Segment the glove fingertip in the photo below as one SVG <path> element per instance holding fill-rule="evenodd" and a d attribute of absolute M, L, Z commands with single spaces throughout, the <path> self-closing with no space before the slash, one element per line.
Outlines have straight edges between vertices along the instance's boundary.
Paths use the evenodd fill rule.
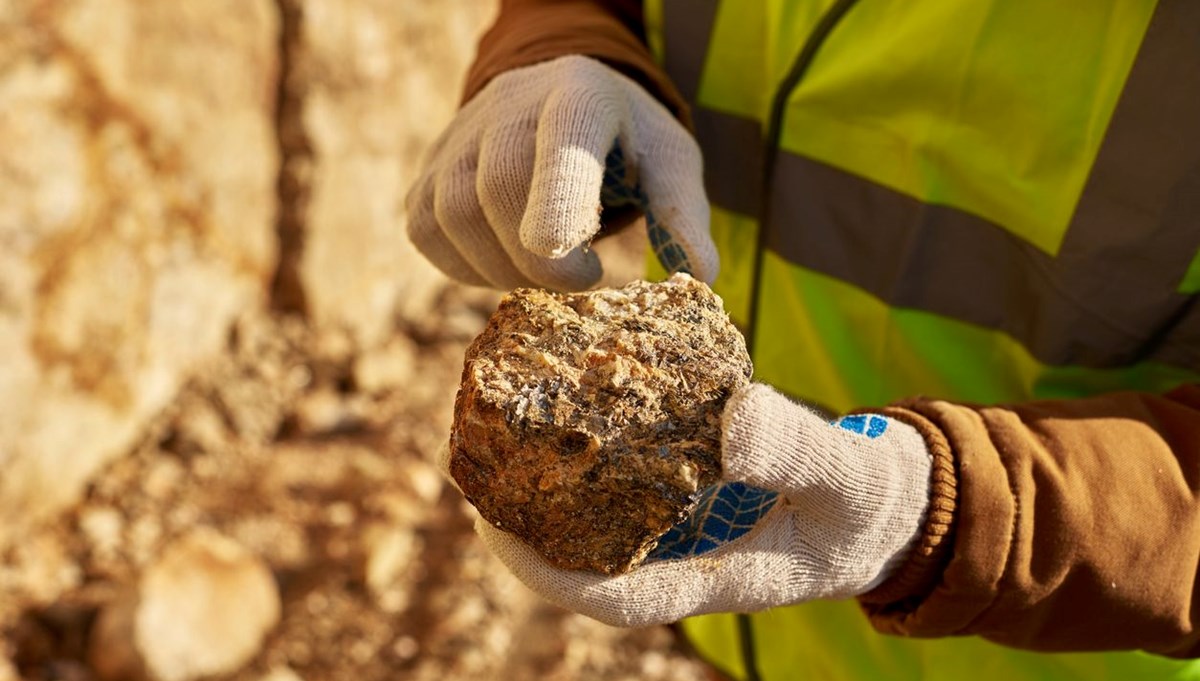
<path fill-rule="evenodd" d="M 711 253 L 701 253 L 689 259 L 692 264 L 690 274 L 697 279 L 702 281 L 711 287 L 715 282 L 720 270 L 720 264 L 714 248 Z"/>
<path fill-rule="evenodd" d="M 647 234 L 651 247 L 659 261 L 668 272 L 684 271 L 711 286 L 715 282 L 719 269 L 719 254 L 709 232 L 709 211 L 702 194 L 688 199 L 672 194 L 650 199 L 647 208 Z"/>
<path fill-rule="evenodd" d="M 689 248 L 694 268 L 693 276 L 703 281 L 709 285 L 713 285 L 720 271 L 720 258 L 715 244 L 705 226 L 697 229 L 698 235 L 694 242 L 689 244 Z"/>
<path fill-rule="evenodd" d="M 461 493 L 462 491 L 457 482 L 452 475 L 450 467 L 451 455 L 449 441 L 442 443 L 435 456 L 435 462 L 438 469 L 446 480 L 452 484 Z"/>
<path fill-rule="evenodd" d="M 557 291 L 578 291 L 587 290 L 601 280 L 603 273 L 603 267 L 597 254 L 590 249 L 576 248 L 557 258 L 539 258 L 527 253 L 517 262 L 528 277 L 539 285 Z"/>
<path fill-rule="evenodd" d="M 766 447 L 763 420 L 760 416 L 771 407 L 768 403 L 782 397 L 772 387 L 759 383 L 751 383 L 736 391 L 726 402 L 722 415 L 721 451 L 723 476 L 728 480 L 735 480 L 757 484 L 761 483 L 763 460 L 762 450 Z"/>
<path fill-rule="evenodd" d="M 519 236 L 522 246 L 530 252 L 540 257 L 557 259 L 565 256 L 573 250 L 589 242 L 600 230 L 600 208 L 598 204 L 594 207 L 585 203 L 582 207 L 559 208 L 543 207 L 529 209 L 520 227 Z"/>

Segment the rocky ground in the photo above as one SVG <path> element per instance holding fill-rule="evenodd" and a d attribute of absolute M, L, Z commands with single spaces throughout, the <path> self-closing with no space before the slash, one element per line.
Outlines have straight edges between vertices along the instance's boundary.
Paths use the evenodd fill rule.
<path fill-rule="evenodd" d="M 70 680 L 156 677 L 159 681 L 341 679 L 699 679 L 703 673 L 665 629 L 618 631 L 550 607 L 527 591 L 487 554 L 472 533 L 473 512 L 430 464 L 447 431 L 464 350 L 497 298 L 449 286 L 404 240 L 403 196 L 420 172 L 420 157 L 453 116 L 477 39 L 497 9 L 494 0 L 17 0 L 0 3 L 0 593 L 0 679 Z"/>
<path fill-rule="evenodd" d="M 205 674 L 214 679 L 289 681 L 297 679 L 704 679 L 707 674 L 666 628 L 620 631 L 550 606 L 523 588 L 477 541 L 471 528 L 475 513 L 431 464 L 447 432 L 464 349 L 496 304 L 495 294 L 449 286 L 424 321 L 402 327 L 380 346 L 364 350 L 336 329 L 317 329 L 296 317 L 258 313 L 240 319 L 223 354 L 208 363 L 142 435 L 138 444 L 92 479 L 85 500 L 60 519 L 40 524 L 0 561 L 0 628 L 7 664 L 0 663 L 0 678 L 83 681 L 136 674 L 181 681 Z"/>

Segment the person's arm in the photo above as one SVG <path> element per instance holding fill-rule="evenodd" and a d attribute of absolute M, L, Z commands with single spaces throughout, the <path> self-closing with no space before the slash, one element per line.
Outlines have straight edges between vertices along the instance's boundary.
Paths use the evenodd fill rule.
<path fill-rule="evenodd" d="M 569 55 L 587 56 L 598 60 L 637 82 L 690 128 L 690 121 L 685 102 L 664 72 L 658 67 L 645 43 L 641 0 L 503 0 L 496 21 L 480 41 L 476 58 L 468 73 L 462 101 L 468 101 L 496 76 L 507 71 Z"/>
<path fill-rule="evenodd" d="M 1200 657 L 1200 599 L 1195 588 L 1200 560 L 1200 386 L 1182 387 L 1164 396 L 1128 392 L 1078 400 L 1032 402 L 1014 406 L 976 407 L 918 398 L 830 423 L 765 386 L 756 383 L 731 397 L 723 418 L 722 462 L 725 478 L 779 493 L 779 500 L 741 537 L 708 542 L 714 547 L 684 557 L 646 563 L 623 575 L 607 576 L 554 569 L 519 540 L 480 521 L 476 527 L 490 548 L 528 585 L 554 602 L 614 625 L 642 626 L 709 612 L 749 612 L 816 599 L 857 596 L 875 626 L 883 632 L 920 637 L 979 635 L 1008 646 L 1041 651 L 1142 650 L 1177 657 Z"/>
<path fill-rule="evenodd" d="M 536 286 L 559 290 L 583 290 L 598 283 L 606 266 L 590 243 L 627 226 L 636 216 L 644 216 L 649 243 L 667 272 L 683 271 L 709 283 L 716 278 L 720 259 L 708 230 L 709 206 L 704 194 L 701 149 L 688 131 L 686 107 L 640 38 L 641 10 L 634 2 L 567 0 L 504 0 L 498 20 L 484 38 L 469 78 L 462 108 L 432 146 L 405 199 L 408 237 L 413 246 L 445 274 L 466 284 L 503 289 Z"/>
<path fill-rule="evenodd" d="M 1014 647 L 1046 651 L 1138 649 L 1175 657 L 1200 657 L 1200 589 L 1196 588 L 1200 563 L 1200 386 L 1191 384 L 1163 396 L 1129 392 L 1084 399 L 1030 402 L 1013 406 L 975 407 L 928 399 L 908 400 L 887 411 L 895 416 L 919 414 L 927 441 L 944 440 L 953 454 L 956 492 L 952 523 L 927 534 L 910 559 L 889 581 L 859 598 L 875 626 L 881 631 L 923 637 L 975 634 Z"/>

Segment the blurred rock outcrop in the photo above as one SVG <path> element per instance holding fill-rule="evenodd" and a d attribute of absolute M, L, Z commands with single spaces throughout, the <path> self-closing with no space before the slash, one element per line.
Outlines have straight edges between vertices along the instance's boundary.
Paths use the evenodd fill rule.
<path fill-rule="evenodd" d="M 277 15 L 269 0 L 220 0 L 196 3 L 89 0 L 37 2 L 0 2 L 0 468 L 0 548 L 27 523 L 75 500 L 85 481 L 107 460 L 128 446 L 146 420 L 172 398 L 196 360 L 220 350 L 235 314 L 261 304 L 275 264 L 275 187 L 278 149 L 273 121 L 279 56 Z"/>
<path fill-rule="evenodd" d="M 665 628 L 619 630 L 558 610 L 528 591 L 476 541 L 469 507 L 433 467 L 435 453 L 446 437 L 464 349 L 496 304 L 495 293 L 448 284 L 411 249 L 404 235 L 402 196 L 418 170 L 421 154 L 450 118 L 476 38 L 496 9 L 493 0 L 0 0 L 0 679 L 95 681 L 104 677 L 182 679 L 205 673 L 210 681 L 587 679 L 696 680 L 707 677 Z M 218 625 L 236 604 L 240 613 L 230 629 Z"/>
<path fill-rule="evenodd" d="M 403 231 L 403 194 L 419 169 L 421 152 L 451 117 L 476 37 L 495 10 L 491 2 L 415 0 L 220 0 L 202 3 L 124 0 L 18 1 L 0 4 L 0 465 L 0 549 L 24 523 L 61 509 L 77 498 L 87 478 L 130 443 L 148 418 L 168 402 L 199 360 L 221 350 L 235 316 L 273 301 L 282 309 L 302 312 L 319 325 L 343 328 L 364 348 L 383 343 L 397 321 L 420 321 L 446 281 L 410 247 Z"/>
<path fill-rule="evenodd" d="M 287 75 L 282 91 L 283 107 L 280 124 L 285 164 L 281 185 L 287 198 L 285 219 L 284 262 L 280 295 L 303 307 L 317 323 L 344 325 L 364 344 L 381 341 L 395 318 L 410 320 L 422 317 L 446 279 L 410 246 L 404 233 L 403 198 L 420 168 L 423 152 L 454 114 L 477 37 L 493 14 L 493 3 L 377 0 L 283 0 Z"/>

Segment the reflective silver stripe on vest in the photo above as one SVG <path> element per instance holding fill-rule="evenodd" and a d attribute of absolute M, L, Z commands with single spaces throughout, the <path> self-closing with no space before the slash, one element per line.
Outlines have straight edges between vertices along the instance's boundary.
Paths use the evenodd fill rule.
<path fill-rule="evenodd" d="M 1200 367 L 1200 299 L 1175 292 L 1200 242 L 1200 21 L 1200 3 L 1189 0 L 1163 0 L 1156 9 L 1057 258 L 1050 256 L 988 221 L 955 208 L 930 205 L 857 176 L 797 155 L 780 151 L 775 169 L 775 192 L 769 204 L 767 247 L 792 263 L 830 275 L 868 291 L 891 305 L 928 311 L 1010 334 L 1043 363 L 1112 368 L 1150 359 L 1195 370 Z M 705 157 L 705 177 L 710 200 L 724 209 L 750 216 L 761 215 L 762 130 L 756 121 L 697 107 L 692 111 Z M 709 45 L 676 38 L 678 25 L 665 20 L 667 61 L 696 83 Z M 682 22 L 688 36 L 710 35 L 715 14 L 677 10 L 667 18 Z M 663 9 L 688 4 L 667 1 Z"/>
<path fill-rule="evenodd" d="M 719 0 L 662 0 L 663 27 L 670 32 L 664 36 L 664 67 L 687 102 L 695 102 L 716 16 Z"/>
<path fill-rule="evenodd" d="M 1090 238 L 1104 225 L 1092 222 L 1087 229 L 1072 228 L 1057 260 L 984 219 L 952 208 L 930 205 L 858 177 L 802 157 L 787 154 L 779 159 L 778 177 L 786 177 L 789 190 L 773 194 L 770 209 L 773 215 L 786 215 L 799 229 L 774 229 L 768 236 L 768 247 L 788 261 L 856 285 L 894 306 L 922 310 L 1008 333 L 1046 364 L 1115 367 L 1150 359 L 1187 368 L 1200 368 L 1200 304 L 1174 291 L 1197 245 L 1200 229 L 1165 231 L 1131 225 L 1122 244 Z M 1161 262 L 1164 254 L 1179 256 L 1177 266 L 1147 269 L 1143 262 Z M 1181 245 L 1173 252 L 1167 242 Z"/>
<path fill-rule="evenodd" d="M 704 171 L 707 195 L 711 202 L 727 210 L 749 216 L 758 216 L 762 193 L 764 144 L 762 128 L 757 121 L 728 114 L 697 106 L 692 112 L 694 126 L 704 154 Z"/>

